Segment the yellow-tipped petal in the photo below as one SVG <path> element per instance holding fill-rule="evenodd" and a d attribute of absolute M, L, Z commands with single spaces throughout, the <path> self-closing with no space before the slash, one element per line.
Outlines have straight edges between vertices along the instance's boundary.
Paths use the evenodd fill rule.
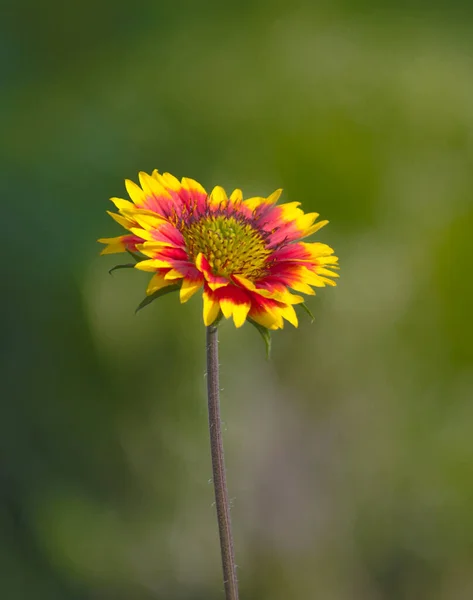
<path fill-rule="evenodd" d="M 168 191 L 164 185 L 162 185 L 160 181 L 155 178 L 144 172 L 140 172 L 139 175 L 140 183 L 147 196 L 157 197 L 161 197 L 163 196 L 169 199 L 171 197 Z"/>
<path fill-rule="evenodd" d="M 141 227 L 147 230 L 151 230 L 159 228 L 160 225 L 166 222 L 165 218 L 160 217 L 156 214 L 142 213 L 129 213 L 124 210 L 124 215 L 128 218 L 129 216 L 133 218 Z"/>
<path fill-rule="evenodd" d="M 315 295 L 315 291 L 307 284 L 302 282 L 295 282 L 290 284 L 290 287 L 296 291 L 309 295 Z"/>
<path fill-rule="evenodd" d="M 177 178 L 168 172 L 166 172 L 161 176 L 164 181 L 167 188 L 177 192 L 181 189 L 182 185 Z"/>
<path fill-rule="evenodd" d="M 233 320 L 236 328 L 238 328 L 242 326 L 246 320 L 249 311 L 251 306 L 250 301 L 246 304 L 239 304 L 234 306 L 233 313 Z"/>
<path fill-rule="evenodd" d="M 264 204 L 269 206 L 276 203 L 280 196 L 283 190 L 279 189 L 274 192 L 267 198 L 261 197 L 253 197 L 248 199 L 243 202 L 250 210 L 254 210 L 261 205 Z"/>
<path fill-rule="evenodd" d="M 166 287 L 172 284 L 172 282 L 165 280 L 164 276 L 160 273 L 155 273 L 149 282 L 146 292 L 147 295 L 150 295 L 155 292 L 162 288 Z"/>
<path fill-rule="evenodd" d="M 145 201 L 146 195 L 142 189 L 136 184 L 132 181 L 126 178 L 125 184 L 127 191 L 134 204 L 140 205 Z"/>
<path fill-rule="evenodd" d="M 330 268 L 339 268 L 337 265 L 338 261 L 338 257 L 334 256 L 329 256 L 325 257 L 318 257 L 316 261 L 320 264 L 325 264 L 330 266 Z"/>
<path fill-rule="evenodd" d="M 252 281 L 245 277 L 241 275 L 233 275 L 234 280 L 238 283 L 243 287 L 251 291 L 255 291 L 256 287 Z"/>
<path fill-rule="evenodd" d="M 301 202 L 290 202 L 292 203 L 281 204 L 279 208 L 281 209 L 281 219 L 286 222 L 292 221 L 296 221 L 296 224 L 299 219 L 305 217 L 303 212 L 299 207 Z"/>
<path fill-rule="evenodd" d="M 120 237 L 110 238 L 101 238 L 96 241 L 103 244 L 107 244 L 107 246 L 102 250 L 100 254 L 102 255 L 126 252 L 126 247 L 122 240 L 121 235 Z"/>
<path fill-rule="evenodd" d="M 183 279 L 183 275 L 178 271 L 175 269 L 171 269 L 170 272 L 169 270 L 165 276 L 166 281 L 167 280 L 172 280 L 177 281 L 175 280 Z"/>
<path fill-rule="evenodd" d="M 298 326 L 298 320 L 297 315 L 292 305 L 289 305 L 285 307 L 280 309 L 279 309 L 283 317 L 295 327 L 297 328 Z"/>
<path fill-rule="evenodd" d="M 170 191 L 177 192 L 181 189 L 181 183 L 175 177 L 168 173 L 160 174 L 158 170 L 154 170 L 152 176 L 159 184 L 165 191 L 167 195 L 172 198 L 172 195 L 169 193 Z"/>
<path fill-rule="evenodd" d="M 291 292 L 287 289 L 283 292 L 277 293 L 272 297 L 276 300 L 282 302 L 286 304 L 291 305 L 299 304 L 304 302 L 304 298 L 300 296 L 289 293 Z"/>
<path fill-rule="evenodd" d="M 236 189 L 231 193 L 230 197 L 230 200 L 234 201 L 232 202 L 237 202 L 242 201 L 243 197 L 242 190 L 240 189 Z"/>
<path fill-rule="evenodd" d="M 129 228 L 136 225 L 136 223 L 124 216 L 110 211 L 107 211 L 107 215 L 108 214 L 119 224 L 126 229 L 131 229 Z"/>
<path fill-rule="evenodd" d="M 183 279 L 182 285 L 180 289 L 180 299 L 181 303 L 185 303 L 202 287 L 203 283 L 202 281 L 186 279 Z"/>
<path fill-rule="evenodd" d="M 316 273 L 304 267 L 302 267 L 300 271 L 300 276 L 303 278 L 304 282 L 312 286 L 319 287 L 324 287 L 325 283 L 322 278 Z"/>
<path fill-rule="evenodd" d="M 207 279 L 207 284 L 209 288 L 213 291 L 214 291 L 223 287 L 225 287 L 230 284 L 229 283 L 228 281 L 208 281 Z"/>
<path fill-rule="evenodd" d="M 220 205 L 218 204 L 224 203 L 228 200 L 227 197 L 225 190 L 220 186 L 215 186 L 212 191 L 209 199 L 211 204 L 216 205 Z"/>
<path fill-rule="evenodd" d="M 326 277 L 320 277 L 321 280 L 326 284 L 330 286 L 335 287 L 337 286 L 337 283 L 334 281 Z"/>
<path fill-rule="evenodd" d="M 234 303 L 231 301 L 227 299 L 224 299 L 220 300 L 220 307 L 225 318 L 227 319 L 231 317 L 233 313 Z"/>
<path fill-rule="evenodd" d="M 154 244 L 154 242 L 145 241 L 144 243 L 140 244 L 137 245 L 137 248 L 141 253 L 150 258 L 155 258 L 158 251 L 162 249 L 162 247 Z M 139 230 L 142 231 L 144 230 Z"/>
<path fill-rule="evenodd" d="M 158 259 L 151 259 L 149 260 L 144 260 L 136 263 L 135 268 L 139 270 L 150 272 L 156 271 L 157 269 L 164 268 L 170 268 L 170 262 Z"/>
<path fill-rule="evenodd" d="M 307 251 L 311 253 L 311 258 L 315 258 L 319 259 L 319 257 L 328 256 L 332 255 L 334 251 L 331 247 L 326 244 L 318 242 L 311 242 L 307 243 L 302 241 L 301 244 Z"/>
<path fill-rule="evenodd" d="M 183 177 L 182 180 L 182 187 L 187 190 L 191 192 L 195 192 L 206 195 L 208 194 L 201 184 L 194 180 L 194 179 Z"/>
<path fill-rule="evenodd" d="M 218 315 L 220 311 L 220 306 L 218 300 L 211 298 L 208 292 L 204 291 L 203 296 L 203 318 L 205 326 L 210 326 L 214 322 Z"/>
<path fill-rule="evenodd" d="M 301 216 L 296 220 L 296 224 L 299 230 L 304 234 L 312 225 L 318 216 L 318 213 L 308 213 Z"/>
<path fill-rule="evenodd" d="M 272 204 L 276 203 L 279 199 L 283 191 L 281 187 L 280 189 L 275 190 L 269 197 L 268 195 L 267 202 L 268 204 Z"/>
<path fill-rule="evenodd" d="M 307 237 L 311 235 L 319 230 L 323 227 L 328 224 L 329 220 L 324 220 L 317 223 L 316 223 L 310 227 L 304 232 L 303 237 Z"/>
<path fill-rule="evenodd" d="M 268 199 L 261 197 L 253 197 L 244 201 L 244 203 L 250 210 L 254 210 Z"/>
<path fill-rule="evenodd" d="M 233 319 L 236 327 L 241 327 L 246 319 L 246 318 L 251 306 L 251 302 L 237 303 L 233 300 L 229 298 L 225 298 L 220 300 L 220 307 L 225 318 L 229 318 L 233 316 Z"/>
<path fill-rule="evenodd" d="M 266 310 L 259 313 L 252 314 L 251 317 L 255 322 L 270 330 L 283 329 L 283 320 L 280 314 L 277 314 L 268 310 Z"/>
<path fill-rule="evenodd" d="M 144 240 L 153 240 L 152 235 L 150 231 L 136 227 L 130 227 L 130 232 Z"/>
<path fill-rule="evenodd" d="M 339 274 L 332 271 L 326 268 L 320 267 L 317 268 L 317 273 L 321 275 L 325 275 L 329 277 L 339 278 Z"/>
<path fill-rule="evenodd" d="M 113 197 L 109 199 L 113 202 L 117 209 L 122 210 L 134 210 L 135 208 L 134 204 L 126 200 L 119 198 L 117 198 Z"/>

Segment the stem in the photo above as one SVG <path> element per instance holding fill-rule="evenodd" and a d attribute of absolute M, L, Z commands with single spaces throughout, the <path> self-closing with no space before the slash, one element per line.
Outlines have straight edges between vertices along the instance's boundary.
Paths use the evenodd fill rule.
<path fill-rule="evenodd" d="M 207 326 L 207 376 L 208 398 L 209 426 L 213 477 L 222 562 L 226 600 L 239 600 L 235 563 L 228 496 L 221 428 L 219 389 L 218 335 L 217 326 Z"/>

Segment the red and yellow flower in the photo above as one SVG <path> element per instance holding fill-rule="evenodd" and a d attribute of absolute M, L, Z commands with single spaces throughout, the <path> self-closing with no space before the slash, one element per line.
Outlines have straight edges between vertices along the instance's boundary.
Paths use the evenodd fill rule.
<path fill-rule="evenodd" d="M 118 213 L 108 213 L 129 232 L 120 237 L 99 239 L 106 246 L 102 254 L 138 250 L 144 257 L 134 267 L 153 273 L 147 289 L 148 295 L 168 286 L 179 284 L 181 303 L 203 288 L 203 317 L 205 325 L 211 325 L 222 312 L 225 318 L 232 317 L 236 327 L 240 327 L 248 317 L 258 324 L 271 330 L 281 328 L 285 319 L 297 327 L 298 320 L 293 306 L 304 301 L 303 297 L 290 291 L 314 295 L 313 287 L 335 285 L 338 260 L 329 246 L 322 243 L 300 241 L 324 227 L 328 221 L 316 221 L 318 213 L 305 214 L 296 202 L 277 205 L 281 189 L 266 198 L 255 197 L 244 200 L 240 189 L 236 189 L 228 198 L 222 186 L 215 187 L 209 195 L 201 185 L 192 179 L 184 178 L 180 181 L 170 174 L 154 171 L 151 176 L 143 172 L 139 174 L 140 186 L 127 179 L 126 187 L 132 202 L 112 197 Z"/>

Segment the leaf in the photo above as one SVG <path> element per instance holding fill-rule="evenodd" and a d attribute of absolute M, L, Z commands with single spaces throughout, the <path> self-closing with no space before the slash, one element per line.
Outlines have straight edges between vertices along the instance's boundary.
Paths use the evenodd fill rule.
<path fill-rule="evenodd" d="M 308 314 L 311 320 L 311 323 L 314 322 L 315 318 L 311 311 L 310 310 L 305 303 L 301 303 L 300 305 L 303 310 Z"/>
<path fill-rule="evenodd" d="M 265 344 L 266 350 L 266 357 L 268 361 L 270 359 L 271 349 L 271 335 L 270 330 L 263 326 L 257 323 L 251 318 L 247 318 L 248 322 L 255 327 L 260 334 Z"/>
<path fill-rule="evenodd" d="M 144 298 L 144 299 L 138 306 L 135 311 L 135 314 L 155 300 L 169 293 L 179 290 L 181 284 L 173 284 L 160 289 L 156 291 L 152 294 Z"/>
<path fill-rule="evenodd" d="M 126 269 L 130 268 L 134 268 L 135 264 L 136 263 L 126 263 L 128 264 L 122 264 L 112 267 L 109 271 L 110 276 L 115 270 Z"/>
<path fill-rule="evenodd" d="M 136 262 L 140 262 L 143 260 L 145 260 L 145 257 L 143 257 L 135 253 L 128 249 L 126 250 L 128 254 L 133 257 Z"/>

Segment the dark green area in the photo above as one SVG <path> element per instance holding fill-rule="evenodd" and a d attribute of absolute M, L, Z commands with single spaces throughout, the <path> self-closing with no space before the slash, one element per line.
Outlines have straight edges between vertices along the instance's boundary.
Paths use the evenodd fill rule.
<path fill-rule="evenodd" d="M 110 196 L 126 196 L 123 180 L 154 169 L 197 179 L 205 186 L 241 187 L 246 195 L 267 195 L 282 186 L 282 201 L 297 201 L 331 223 L 315 237 L 333 246 L 340 257 L 340 284 L 306 300 L 314 323 L 300 310 L 300 327 L 272 334 L 272 361 L 265 361 L 265 347 L 254 327 L 222 324 L 220 342 L 226 451 L 242 600 L 470 600 L 473 596 L 473 298 L 471 263 L 473 255 L 473 15 L 470 2 L 288 2 L 264 0 L 237 2 L 3 2 L 0 23 L 0 145 L 3 222 L 2 295 L 2 398 L 0 402 L 0 598 L 7 600 L 214 600 L 223 598 L 207 433 L 204 366 L 205 334 L 198 295 L 182 306 L 172 293 L 134 314 L 145 293 L 149 274 L 127 269 L 107 273 L 114 265 L 131 261 L 127 255 L 98 258 L 97 238 L 118 235 L 119 227 L 106 214 Z"/>

